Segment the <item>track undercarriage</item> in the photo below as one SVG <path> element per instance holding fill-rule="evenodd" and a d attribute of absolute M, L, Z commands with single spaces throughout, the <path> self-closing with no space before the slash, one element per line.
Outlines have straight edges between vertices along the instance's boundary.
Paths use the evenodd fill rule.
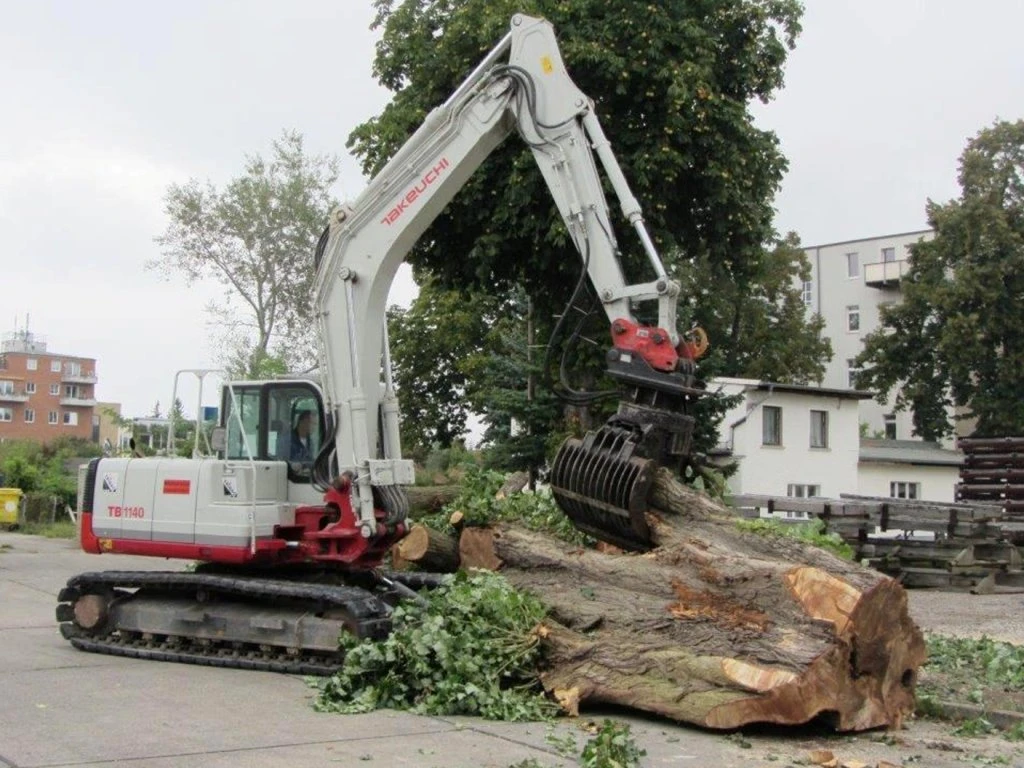
<path fill-rule="evenodd" d="M 269 577 L 214 568 L 193 572 L 139 571 L 108 571 L 81 574 L 70 579 L 58 597 L 57 616 L 63 636 L 78 650 L 138 658 L 311 675 L 331 675 L 343 662 L 338 639 L 345 632 L 360 638 L 383 638 L 390 632 L 392 605 L 415 594 L 412 590 L 438 585 L 441 576 L 426 573 L 384 574 L 368 572 L 342 576 L 331 571 L 299 569 Z"/>

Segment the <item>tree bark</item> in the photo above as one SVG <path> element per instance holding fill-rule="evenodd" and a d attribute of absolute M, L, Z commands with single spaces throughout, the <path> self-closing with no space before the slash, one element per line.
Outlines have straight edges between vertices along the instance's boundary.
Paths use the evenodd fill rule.
<path fill-rule="evenodd" d="M 458 485 L 442 485 L 440 486 L 407 486 L 405 490 L 409 501 L 411 516 L 416 517 L 440 511 L 444 506 L 454 500 L 462 488 Z"/>
<path fill-rule="evenodd" d="M 397 552 L 402 561 L 416 565 L 424 570 L 449 573 L 457 570 L 460 564 L 458 542 L 452 537 L 421 525 L 413 525 L 409 533 L 397 545 Z"/>
<path fill-rule="evenodd" d="M 459 544 L 463 567 L 500 568 L 509 581 L 536 594 L 550 608 L 550 616 L 537 630 L 546 651 L 541 683 L 573 714 L 582 703 L 601 702 L 632 707 L 710 728 L 730 729 L 756 722 L 798 724 L 825 716 L 841 731 L 898 726 L 903 716 L 913 711 L 917 672 L 925 657 L 924 637 L 909 617 L 905 592 L 893 579 L 796 540 L 741 532 L 735 525 L 736 518 L 716 502 L 682 485 L 665 470 L 657 475 L 648 520 L 657 547 L 646 554 L 610 553 L 570 548 L 543 535 L 508 526 L 464 530 Z"/>

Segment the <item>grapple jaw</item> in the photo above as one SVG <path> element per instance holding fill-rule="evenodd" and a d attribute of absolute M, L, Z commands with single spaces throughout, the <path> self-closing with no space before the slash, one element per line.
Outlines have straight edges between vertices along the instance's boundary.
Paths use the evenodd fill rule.
<path fill-rule="evenodd" d="M 703 393 L 694 379 L 692 366 L 666 374 L 632 360 L 623 360 L 616 349 L 609 356 L 609 373 L 628 387 L 628 397 L 620 402 L 618 412 L 598 429 L 587 433 L 582 439 L 569 438 L 562 444 L 553 462 L 550 479 L 553 496 L 577 528 L 600 540 L 628 550 L 645 551 L 653 547 L 645 515 L 656 469 L 661 465 L 679 472 L 690 459 L 694 421 L 690 412 L 693 401 Z"/>

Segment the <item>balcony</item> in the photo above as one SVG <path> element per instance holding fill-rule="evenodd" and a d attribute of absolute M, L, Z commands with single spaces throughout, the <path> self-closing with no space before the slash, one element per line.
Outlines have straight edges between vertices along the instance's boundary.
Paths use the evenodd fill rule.
<path fill-rule="evenodd" d="M 97 401 L 93 398 L 89 398 L 78 396 L 73 397 L 67 396 L 62 396 L 59 400 L 60 405 L 67 407 L 96 407 Z"/>
<path fill-rule="evenodd" d="M 94 373 L 79 370 L 77 371 L 70 371 L 65 368 L 61 376 L 61 381 L 65 383 L 90 384 L 95 384 L 97 379 Z"/>
<path fill-rule="evenodd" d="M 909 272 L 909 260 L 897 260 L 895 261 L 885 261 L 864 265 L 864 274 L 865 284 L 869 286 L 879 288 L 898 287 L 902 278 Z"/>
<path fill-rule="evenodd" d="M 13 390 L 6 391 L 0 390 L 0 403 L 6 402 L 9 403 L 25 403 L 30 399 L 30 395 L 23 392 L 18 393 Z"/>

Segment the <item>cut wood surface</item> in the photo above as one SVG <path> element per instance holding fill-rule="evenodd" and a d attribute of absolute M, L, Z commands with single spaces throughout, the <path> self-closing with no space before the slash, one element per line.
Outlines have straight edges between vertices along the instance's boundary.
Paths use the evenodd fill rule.
<path fill-rule="evenodd" d="M 799 724 L 823 715 L 841 731 L 898 726 L 903 716 L 913 712 L 916 675 L 926 656 L 922 633 L 910 619 L 904 589 L 891 578 L 793 539 L 741 532 L 725 507 L 679 483 L 669 472 L 661 471 L 656 479 L 648 519 L 657 548 L 642 555 L 575 549 L 544 535 L 509 526 L 464 529 L 458 545 L 463 567 L 500 568 L 509 581 L 538 595 L 550 607 L 550 619 L 537 629 L 546 651 L 542 683 L 570 713 L 588 701 L 622 705 L 711 728 L 731 729 L 755 722 Z"/>
<path fill-rule="evenodd" d="M 455 538 L 419 524 L 413 525 L 409 533 L 397 545 L 397 552 L 402 561 L 414 564 L 426 571 L 441 572 L 455 572 L 459 566 L 459 547 Z"/>

